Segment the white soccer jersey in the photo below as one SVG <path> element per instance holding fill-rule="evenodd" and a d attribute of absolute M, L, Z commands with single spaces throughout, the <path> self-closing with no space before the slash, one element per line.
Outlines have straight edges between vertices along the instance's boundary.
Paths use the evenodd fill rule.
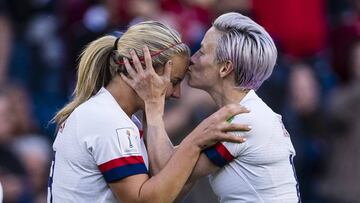
<path fill-rule="evenodd" d="M 98 93 L 74 110 L 59 130 L 55 141 L 53 147 L 55 154 L 50 173 L 48 192 L 48 202 L 63 203 L 71 202 L 78 203 L 103 203 L 118 202 L 107 184 L 132 175 L 148 173 L 148 163 L 147 152 L 140 132 L 141 126 L 137 126 L 138 120 L 134 117 L 130 119 L 107 90 L 103 87 Z"/>
<path fill-rule="evenodd" d="M 0 203 L 2 203 L 3 197 L 3 190 L 1 182 L 0 183 Z"/>
<path fill-rule="evenodd" d="M 236 134 L 246 137 L 247 141 L 243 144 L 227 143 L 219 143 L 213 147 L 204 151 L 208 158 L 216 165 L 222 167 L 218 172 L 209 176 L 211 186 L 221 202 L 228 203 L 237 203 L 241 202 L 252 203 L 293 203 L 300 202 L 299 190 L 293 163 L 293 159 L 295 152 L 288 133 L 285 128 L 281 120 L 281 116 L 275 113 L 251 90 L 243 99 L 240 104 L 248 108 L 252 112 L 235 116 L 231 122 L 238 123 L 248 124 L 252 126 L 252 130 L 248 132 L 237 132 Z"/>

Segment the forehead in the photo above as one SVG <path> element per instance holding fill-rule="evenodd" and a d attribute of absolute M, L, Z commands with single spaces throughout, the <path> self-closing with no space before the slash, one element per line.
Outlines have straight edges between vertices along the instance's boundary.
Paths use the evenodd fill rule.
<path fill-rule="evenodd" d="M 222 35 L 220 31 L 218 31 L 215 27 L 211 27 L 206 33 L 201 43 L 202 47 L 207 50 L 210 49 L 214 49 L 216 47 L 221 36 Z"/>
<path fill-rule="evenodd" d="M 189 62 L 189 56 L 184 55 L 180 54 L 182 55 L 174 55 L 171 60 L 173 61 L 173 66 L 171 76 L 173 78 L 178 78 L 182 79 L 185 76 L 186 72 Z"/>

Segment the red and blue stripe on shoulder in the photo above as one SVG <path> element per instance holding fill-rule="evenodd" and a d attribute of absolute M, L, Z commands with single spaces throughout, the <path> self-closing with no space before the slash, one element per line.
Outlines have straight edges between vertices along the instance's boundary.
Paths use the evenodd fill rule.
<path fill-rule="evenodd" d="M 143 157 L 141 156 L 130 156 L 126 157 L 123 157 L 111 160 L 102 164 L 98 166 L 99 169 L 103 175 L 107 183 L 110 183 L 115 181 L 120 180 L 129 176 L 140 174 L 148 174 L 148 171 L 144 163 Z"/>

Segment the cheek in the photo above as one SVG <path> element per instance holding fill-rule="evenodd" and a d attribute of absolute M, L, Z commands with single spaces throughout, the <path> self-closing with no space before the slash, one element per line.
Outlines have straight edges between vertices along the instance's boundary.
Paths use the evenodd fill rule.
<path fill-rule="evenodd" d="M 206 56 L 202 56 L 199 60 L 198 62 L 199 66 L 198 66 L 201 71 L 206 72 L 207 69 L 212 65 L 214 64 L 211 63 L 211 59 L 210 58 Z"/>

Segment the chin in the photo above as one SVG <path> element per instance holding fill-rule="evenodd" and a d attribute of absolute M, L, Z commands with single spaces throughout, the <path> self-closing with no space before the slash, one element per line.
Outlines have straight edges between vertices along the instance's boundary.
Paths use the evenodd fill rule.
<path fill-rule="evenodd" d="M 204 90 L 204 88 L 205 86 L 200 83 L 199 84 L 199 80 L 194 79 L 190 77 L 189 77 L 187 81 L 188 86 L 192 87 L 193 88 Z"/>
<path fill-rule="evenodd" d="M 193 87 L 194 89 L 194 85 L 191 78 L 190 77 L 187 81 L 188 86 Z"/>
<path fill-rule="evenodd" d="M 196 89 L 201 89 L 199 85 L 195 84 L 190 81 L 188 81 L 188 86 L 189 86 Z"/>

